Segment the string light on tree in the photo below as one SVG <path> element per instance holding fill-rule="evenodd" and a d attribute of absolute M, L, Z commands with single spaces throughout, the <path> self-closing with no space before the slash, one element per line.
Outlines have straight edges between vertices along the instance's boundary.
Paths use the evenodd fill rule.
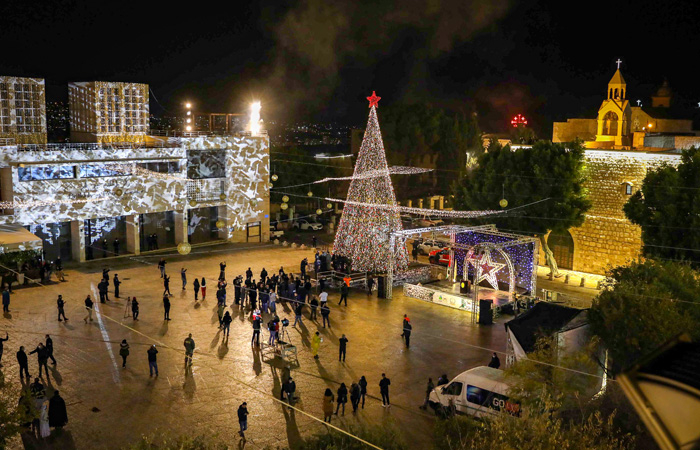
<path fill-rule="evenodd" d="M 379 98 L 374 91 L 368 99 L 370 111 L 367 126 L 358 156 L 344 209 L 337 231 L 334 247 L 336 253 L 350 258 L 354 271 L 387 272 L 391 253 L 389 238 L 391 232 L 402 230 L 402 225 L 390 176 L 376 111 Z M 404 270 L 409 263 L 405 246 L 400 246 L 395 257 L 396 266 L 392 269 Z M 365 177 L 365 173 L 375 173 L 381 176 Z"/>

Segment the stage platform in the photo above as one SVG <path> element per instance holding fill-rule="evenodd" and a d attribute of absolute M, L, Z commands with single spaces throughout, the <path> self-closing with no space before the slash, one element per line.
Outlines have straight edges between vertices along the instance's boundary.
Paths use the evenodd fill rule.
<path fill-rule="evenodd" d="M 447 294 L 473 299 L 474 287 L 472 286 L 471 292 L 466 294 L 460 294 L 459 287 L 461 283 L 445 280 L 423 284 L 424 287 L 428 287 Z M 500 307 L 513 301 L 513 299 L 509 297 L 508 292 L 480 286 L 479 289 L 479 299 L 488 300 L 493 300 L 493 307 Z"/>

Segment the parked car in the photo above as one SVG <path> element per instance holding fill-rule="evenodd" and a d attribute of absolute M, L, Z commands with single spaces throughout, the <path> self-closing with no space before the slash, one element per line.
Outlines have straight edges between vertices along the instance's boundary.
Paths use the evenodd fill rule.
<path fill-rule="evenodd" d="M 499 412 L 504 411 L 516 417 L 520 415 L 520 403 L 509 399 L 508 394 L 510 386 L 504 381 L 504 374 L 502 370 L 484 366 L 479 366 L 466 371 L 454 378 L 450 383 L 435 388 L 429 395 L 429 404 L 438 415 L 451 414 L 453 413 L 481 417 L 498 414 Z"/>
<path fill-rule="evenodd" d="M 284 231 L 282 230 L 277 230 L 276 225 L 271 224 L 270 227 L 270 237 L 273 238 L 278 238 L 283 236 L 284 235 Z"/>
<path fill-rule="evenodd" d="M 446 247 L 447 243 L 442 241 L 434 240 L 430 239 L 428 240 L 424 240 L 422 243 L 418 244 L 418 251 L 424 255 L 428 255 L 432 252 L 436 250 L 440 250 Z"/>
<path fill-rule="evenodd" d="M 444 221 L 440 219 L 434 219 L 426 216 L 422 216 L 424 217 L 414 219 L 414 225 L 416 225 L 420 227 L 430 227 L 439 226 L 444 224 Z"/>
<path fill-rule="evenodd" d="M 429 262 L 432 264 L 436 264 L 446 266 L 450 266 L 450 252 L 448 248 L 442 248 L 444 249 L 436 250 L 430 252 L 429 257 Z"/>
<path fill-rule="evenodd" d="M 295 221 L 292 228 L 299 230 L 306 231 L 310 230 L 315 231 L 319 231 L 323 228 L 322 224 L 316 222 L 312 222 L 306 219 L 300 219 Z"/>

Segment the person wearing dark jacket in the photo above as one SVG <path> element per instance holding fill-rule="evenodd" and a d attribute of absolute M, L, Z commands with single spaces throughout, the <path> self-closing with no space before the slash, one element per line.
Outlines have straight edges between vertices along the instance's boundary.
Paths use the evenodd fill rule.
<path fill-rule="evenodd" d="M 157 355 L 158 352 L 154 343 L 147 352 L 148 356 L 149 367 L 150 375 L 148 376 L 153 376 L 153 372 L 155 371 L 155 375 L 158 376 Z"/>
<path fill-rule="evenodd" d="M 406 322 L 404 328 L 404 337 L 406 348 L 410 348 L 410 339 L 412 328 L 412 324 L 411 326 L 410 322 Z"/>
<path fill-rule="evenodd" d="M 239 407 L 237 412 L 240 428 L 239 434 L 244 442 L 246 439 L 244 434 L 247 429 L 247 415 L 248 417 L 247 403 L 243 402 Z"/>
<path fill-rule="evenodd" d="M 360 392 L 362 403 L 362 409 L 364 409 L 366 395 L 367 393 L 367 388 L 368 384 L 366 380 L 365 376 L 361 376 L 360 380 L 359 380 L 358 384 L 360 388 Z"/>
<path fill-rule="evenodd" d="M 23 371 L 27 379 L 31 378 L 28 370 L 28 358 L 22 345 L 16 355 L 20 370 L 20 377 L 22 377 Z"/>
<path fill-rule="evenodd" d="M 424 404 L 420 406 L 420 409 L 424 409 L 425 410 L 429 404 L 429 398 L 431 393 L 434 389 L 435 387 L 433 383 L 432 378 L 429 378 L 428 381 L 426 391 L 426 395 L 425 399 Z"/>
<path fill-rule="evenodd" d="M 9 340 L 9 335 L 6 331 L 6 338 L 0 338 L 0 360 L 1 361 L 3 353 L 3 343 Z M 0 362 L 0 367 L 4 367 L 3 366 Z"/>
<path fill-rule="evenodd" d="M 47 378 L 49 377 L 48 371 L 48 364 L 47 366 L 49 355 L 48 357 L 48 352 L 46 348 L 43 343 L 39 343 L 39 345 L 32 351 L 28 354 L 37 354 L 39 370 L 39 377 L 41 377 L 42 371 L 42 366 L 45 370 Z"/>
<path fill-rule="evenodd" d="M 193 284 L 193 285 L 195 301 L 199 300 L 198 299 L 199 292 L 200 288 L 200 283 L 198 279 L 196 277 L 193 283 Z"/>
<path fill-rule="evenodd" d="M 358 408 L 361 397 L 361 389 L 358 384 L 353 382 L 350 388 L 350 396 L 351 404 L 353 409 L 353 413 L 356 413 Z"/>
<path fill-rule="evenodd" d="M 103 279 L 99 284 L 98 282 L 98 291 L 100 298 L 100 302 L 102 303 L 106 303 L 106 301 L 109 301 L 108 296 L 108 286 L 107 281 Z"/>
<path fill-rule="evenodd" d="M 52 364 L 56 365 L 56 361 L 53 355 L 54 348 L 53 347 L 53 342 L 50 336 L 47 333 L 46 337 L 45 346 L 47 351 L 48 357 L 52 360 Z"/>
<path fill-rule="evenodd" d="M 497 369 L 500 367 L 500 360 L 495 352 L 494 352 L 492 356 L 491 360 L 488 365 L 488 367 L 494 368 Z"/>
<path fill-rule="evenodd" d="M 296 389 L 296 385 L 294 380 L 290 376 L 282 386 L 281 399 L 284 400 L 285 396 L 289 404 L 292 405 L 294 398 L 294 394 Z"/>
<path fill-rule="evenodd" d="M 58 321 L 62 321 L 61 317 L 63 317 L 63 320 L 68 321 L 67 317 L 65 315 L 64 307 L 66 302 L 62 299 L 62 295 L 59 295 L 57 301 L 58 317 Z"/>
<path fill-rule="evenodd" d="M 132 300 L 131 309 L 132 307 L 132 316 L 133 320 L 138 320 L 139 310 L 139 304 L 135 296 Z"/>
<path fill-rule="evenodd" d="M 344 415 L 345 405 L 347 403 L 347 399 L 348 391 L 346 385 L 342 382 L 337 391 L 337 398 L 335 415 L 338 415 L 338 412 L 342 404 L 342 415 Z"/>
<path fill-rule="evenodd" d="M 173 295 L 170 292 L 169 288 L 170 276 L 166 275 L 163 277 L 164 289 L 163 295 L 165 296 L 167 292 L 168 297 L 169 296 Z"/>
<path fill-rule="evenodd" d="M 347 343 L 350 341 L 346 338 L 345 334 L 342 334 L 342 336 L 339 340 L 339 361 L 345 361 Z"/>
<path fill-rule="evenodd" d="M 382 378 L 379 383 L 380 391 L 382 398 L 382 407 L 390 407 L 389 392 L 390 379 L 386 377 L 386 375 L 382 372 Z"/>
<path fill-rule="evenodd" d="M 223 329 L 223 335 L 224 337 L 228 337 L 230 332 L 230 325 L 233 319 L 232 318 L 229 311 L 226 311 L 222 319 Z"/>
<path fill-rule="evenodd" d="M 323 328 L 326 328 L 326 323 L 328 324 L 328 328 L 331 328 L 331 324 L 329 316 L 330 312 L 330 308 L 328 307 L 327 302 L 326 302 L 321 305 L 320 311 L 322 316 Z"/>
<path fill-rule="evenodd" d="M 125 368 L 128 355 L 129 355 L 129 345 L 126 340 L 124 338 L 120 344 L 120 348 L 119 353 L 122 358 L 123 362 L 123 363 L 122 367 Z"/>
<path fill-rule="evenodd" d="M 115 298 L 119 298 L 119 289 L 121 282 L 118 277 L 118 274 L 115 274 L 113 278 L 114 290 L 114 294 Z"/>
<path fill-rule="evenodd" d="M 49 401 L 49 407 L 48 414 L 49 426 L 55 428 L 61 428 L 68 423 L 67 411 L 65 402 L 62 397 L 60 397 L 58 390 L 55 390 L 53 396 Z"/>
<path fill-rule="evenodd" d="M 347 299 L 349 291 L 349 286 L 348 288 L 347 284 L 343 283 L 341 286 L 340 291 L 341 295 L 338 304 L 339 305 L 344 302 L 346 307 L 347 305 Z"/>
<path fill-rule="evenodd" d="M 164 296 L 163 298 L 164 314 L 164 320 L 172 320 L 169 318 L 170 306 L 170 301 L 168 296 Z"/>

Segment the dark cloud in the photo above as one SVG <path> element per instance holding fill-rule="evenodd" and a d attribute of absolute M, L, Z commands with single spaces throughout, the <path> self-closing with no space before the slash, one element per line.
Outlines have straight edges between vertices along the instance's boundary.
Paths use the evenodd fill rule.
<path fill-rule="evenodd" d="M 394 0 L 379 2 L 329 2 L 325 0 L 302 0 L 285 14 L 275 27 L 276 46 L 267 86 L 271 90 L 284 93 L 284 101 L 289 107 L 304 104 L 310 109 L 316 109 L 339 91 L 343 78 L 352 77 L 356 87 L 358 77 L 366 77 L 365 86 L 373 85 L 374 70 L 388 59 L 397 62 L 392 70 L 382 70 L 383 75 L 393 78 L 388 82 L 401 80 L 402 89 L 408 94 L 423 90 L 429 77 L 429 64 L 493 23 L 507 12 L 510 3 L 506 0 Z"/>

